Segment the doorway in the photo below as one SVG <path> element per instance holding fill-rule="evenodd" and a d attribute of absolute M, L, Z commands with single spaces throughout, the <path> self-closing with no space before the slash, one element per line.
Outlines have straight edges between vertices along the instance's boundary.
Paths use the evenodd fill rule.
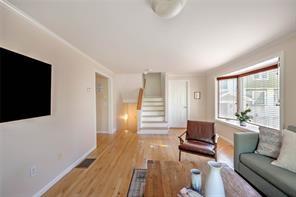
<path fill-rule="evenodd" d="M 96 91 L 96 129 L 97 133 L 109 133 L 109 99 L 110 101 L 109 94 L 109 79 L 106 77 L 97 73 L 96 74 L 96 81 L 95 85 Z"/>
<path fill-rule="evenodd" d="M 168 99 L 169 109 L 168 108 L 169 114 L 169 127 L 174 128 L 186 128 L 187 122 L 189 118 L 189 94 L 188 96 L 189 90 L 189 81 L 187 80 L 169 80 L 169 90 L 168 95 L 169 95 Z"/>

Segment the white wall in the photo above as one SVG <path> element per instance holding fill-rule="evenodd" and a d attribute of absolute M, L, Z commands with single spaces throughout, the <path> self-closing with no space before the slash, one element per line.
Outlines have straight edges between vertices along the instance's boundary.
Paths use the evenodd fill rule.
<path fill-rule="evenodd" d="M 190 86 L 189 84 L 189 89 L 190 95 L 189 93 L 190 99 L 190 119 L 193 120 L 199 120 L 201 121 L 206 119 L 206 77 L 202 76 L 195 76 L 177 75 L 168 75 L 168 80 L 176 79 L 189 80 Z M 194 92 L 196 91 L 201 92 L 201 99 L 194 99 Z"/>
<path fill-rule="evenodd" d="M 123 104 L 126 103 L 130 103 L 134 104 L 137 103 L 138 96 L 139 90 L 143 85 L 143 80 L 141 72 L 136 74 L 115 74 L 114 77 L 115 95 L 117 113 L 116 114 L 116 118 L 117 128 L 124 128 L 124 122 L 122 118 L 122 117 L 126 112 L 126 108 L 124 107 L 128 106 Z"/>
<path fill-rule="evenodd" d="M 0 46 L 23 54 L 51 64 L 53 68 L 52 99 L 52 115 L 50 116 L 4 123 L 0 124 L 0 148 L 3 152 L 1 167 L 3 181 L 2 186 L 3 190 L 1 196 L 18 197 L 22 197 L 31 196 L 42 188 L 83 155 L 94 148 L 96 144 L 95 111 L 95 71 L 100 72 L 112 77 L 112 72 L 92 60 L 53 34 L 48 32 L 45 28 L 38 26 L 34 23 L 7 6 L 6 4 L 0 3 L 1 11 L 1 22 L 3 33 L 0 40 Z M 37 166 L 38 175 L 34 177 L 29 177 L 29 168 L 34 165 Z M 90 91 L 86 90 L 90 87 Z"/>
<path fill-rule="evenodd" d="M 139 90 L 139 89 L 142 88 L 143 81 L 141 72 L 136 74 L 115 74 L 114 79 L 115 77 L 115 84 L 118 95 L 122 100 L 133 102 L 137 102 L 137 101 Z"/>
<path fill-rule="evenodd" d="M 161 79 L 161 73 L 149 73 L 145 75 L 146 82 L 145 91 L 145 93 L 144 91 L 145 96 L 152 97 L 160 97 L 162 96 Z"/>
<path fill-rule="evenodd" d="M 256 50 L 246 55 L 241 57 L 218 68 L 208 72 L 207 81 L 207 88 L 208 92 L 207 97 L 207 120 L 215 120 L 215 109 L 216 105 L 215 96 L 216 98 L 215 81 L 216 77 L 237 70 L 241 69 L 245 67 L 253 65 L 261 61 L 272 57 L 278 55 L 283 54 L 283 60 L 285 64 L 281 65 L 283 82 L 282 86 L 285 86 L 282 89 L 283 93 L 282 95 L 281 106 L 283 109 L 283 126 L 286 127 L 291 124 L 296 124 L 296 118 L 295 114 L 296 110 L 296 90 L 295 88 L 296 80 L 295 76 L 296 72 L 296 58 L 295 54 L 296 48 L 296 34 L 294 34 L 270 44 Z M 238 131 L 238 130 L 225 125 L 221 125 L 221 123 L 217 123 L 217 131 L 223 136 L 228 138 L 232 141 L 234 132 Z"/>

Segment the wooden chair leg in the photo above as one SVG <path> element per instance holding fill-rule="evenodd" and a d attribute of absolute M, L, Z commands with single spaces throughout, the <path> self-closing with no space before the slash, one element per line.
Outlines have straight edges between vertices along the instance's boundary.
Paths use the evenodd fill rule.
<path fill-rule="evenodd" d="M 179 161 L 181 161 L 181 151 L 179 149 Z"/>

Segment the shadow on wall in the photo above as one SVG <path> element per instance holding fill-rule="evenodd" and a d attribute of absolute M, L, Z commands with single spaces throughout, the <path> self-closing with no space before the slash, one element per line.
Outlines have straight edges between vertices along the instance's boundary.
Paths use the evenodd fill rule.
<path fill-rule="evenodd" d="M 108 85 L 108 79 L 102 75 L 96 74 L 96 128 L 97 132 L 108 132 L 108 121 L 109 113 L 108 115 L 109 108 L 109 104 Z"/>

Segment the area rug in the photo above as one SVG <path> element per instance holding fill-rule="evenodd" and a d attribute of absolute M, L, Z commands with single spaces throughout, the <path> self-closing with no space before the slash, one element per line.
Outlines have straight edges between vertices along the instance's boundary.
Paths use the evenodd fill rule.
<path fill-rule="evenodd" d="M 128 194 L 127 196 L 130 197 L 143 197 L 144 195 L 147 172 L 147 169 L 134 169 L 133 172 L 132 178 L 130 184 Z"/>

